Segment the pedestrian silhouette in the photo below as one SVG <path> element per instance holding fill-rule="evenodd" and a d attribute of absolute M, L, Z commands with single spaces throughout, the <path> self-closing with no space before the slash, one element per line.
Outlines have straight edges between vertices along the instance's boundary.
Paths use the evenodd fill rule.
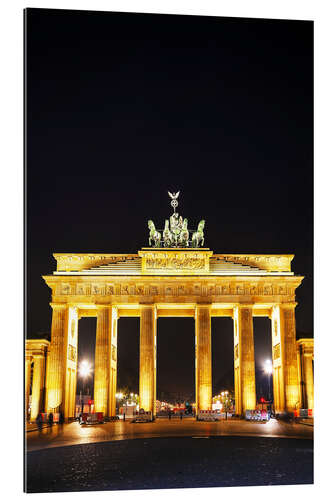
<path fill-rule="evenodd" d="M 59 429 L 61 433 L 63 432 L 64 416 L 63 412 L 60 412 L 59 419 Z"/>
<path fill-rule="evenodd" d="M 52 432 L 53 420 L 54 420 L 53 415 L 54 414 L 50 412 L 48 416 L 49 432 Z"/>
<path fill-rule="evenodd" d="M 38 413 L 36 420 L 36 422 L 38 429 L 40 435 L 42 431 L 42 417 L 41 413 Z"/>

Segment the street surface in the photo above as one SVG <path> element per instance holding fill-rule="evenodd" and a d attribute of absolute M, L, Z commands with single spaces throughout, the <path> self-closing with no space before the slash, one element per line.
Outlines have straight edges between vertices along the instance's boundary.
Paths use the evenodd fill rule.
<path fill-rule="evenodd" d="M 243 437 L 235 436 L 212 436 L 215 424 L 203 424 L 203 435 L 196 437 L 176 437 L 146 439 L 142 430 L 141 439 L 122 439 L 120 431 L 116 441 L 94 443 L 43 449 L 27 452 L 27 479 L 26 488 L 28 492 L 46 492 L 143 489 L 166 488 L 183 488 L 235 486 L 302 484 L 313 484 L 313 443 L 311 439 Z M 92 434 L 92 429 L 84 429 L 91 435 L 90 439 L 97 439 Z M 269 496 L 269 490 L 262 493 Z M 135 426 L 143 428 L 145 424 Z M 117 429 L 124 428 L 122 424 Z"/>
<path fill-rule="evenodd" d="M 27 433 L 27 451 L 60 446 L 69 446 L 78 444 L 135 439 L 139 438 L 144 439 L 162 437 L 193 437 L 234 436 L 281 437 L 286 438 L 291 437 L 301 439 L 313 439 L 313 426 L 293 423 L 287 423 L 273 419 L 266 423 L 260 423 L 242 420 L 232 420 L 217 422 L 199 422 L 192 418 L 181 419 L 159 419 L 151 423 L 133 423 L 121 420 L 92 426 L 86 425 L 81 425 L 77 422 L 62 425 L 63 427 L 56 425 L 50 428 L 44 428 L 40 436 L 37 430 Z"/>

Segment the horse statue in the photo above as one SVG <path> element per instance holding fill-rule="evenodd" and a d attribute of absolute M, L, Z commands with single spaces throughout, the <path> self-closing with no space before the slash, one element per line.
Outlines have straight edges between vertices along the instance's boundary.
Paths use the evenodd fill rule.
<path fill-rule="evenodd" d="M 165 220 L 165 229 L 164 227 L 163 235 L 164 247 L 171 247 L 173 242 L 173 237 L 172 233 L 169 228 L 169 220 Z"/>
<path fill-rule="evenodd" d="M 201 242 L 201 246 L 203 246 L 204 242 L 204 234 L 203 230 L 205 225 L 205 220 L 201 220 L 198 225 L 198 227 L 197 231 L 193 233 L 192 238 L 192 247 L 199 247 Z"/>
<path fill-rule="evenodd" d="M 187 218 L 184 218 L 184 219 L 181 231 L 179 237 L 179 242 L 181 247 L 187 247 L 189 244 L 189 232 L 187 228 L 188 221 Z"/>
<path fill-rule="evenodd" d="M 149 246 L 151 246 L 151 242 L 153 239 L 154 243 L 155 248 L 156 247 L 160 247 L 161 241 L 161 233 L 157 231 L 154 224 L 152 220 L 149 220 L 148 223 L 148 228 L 150 229 L 149 238 Z"/>

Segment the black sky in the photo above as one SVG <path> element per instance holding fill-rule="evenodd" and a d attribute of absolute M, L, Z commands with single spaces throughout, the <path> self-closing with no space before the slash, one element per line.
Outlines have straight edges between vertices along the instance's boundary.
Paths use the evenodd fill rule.
<path fill-rule="evenodd" d="M 32 338 L 40 332 L 49 332 L 51 322 L 50 293 L 40 276 L 54 271 L 53 252 L 105 252 L 134 253 L 147 243 L 147 219 L 152 218 L 159 227 L 171 212 L 166 190 L 181 190 L 179 213 L 188 218 L 191 229 L 203 217 L 206 221 L 206 244 L 216 253 L 294 253 L 293 271 L 306 277 L 297 294 L 297 334 L 313 336 L 313 23 L 306 21 L 285 21 L 28 9 L 26 13 L 27 137 L 27 335 Z M 189 320 L 159 321 L 158 382 L 161 387 L 178 385 L 184 393 L 194 390 L 194 373 L 185 376 L 193 367 L 194 331 Z M 216 382 L 232 369 L 232 356 L 226 354 L 233 343 L 228 321 L 213 323 L 213 377 Z M 131 338 L 139 339 L 135 320 L 120 324 L 119 381 L 126 383 L 126 366 L 137 373 L 137 351 L 127 359 L 126 346 Z M 268 322 L 255 320 L 256 362 L 270 356 Z M 80 327 L 80 353 L 89 351 L 93 342 L 93 322 L 86 320 Z M 167 332 L 185 332 L 176 336 L 177 355 L 169 357 Z"/>

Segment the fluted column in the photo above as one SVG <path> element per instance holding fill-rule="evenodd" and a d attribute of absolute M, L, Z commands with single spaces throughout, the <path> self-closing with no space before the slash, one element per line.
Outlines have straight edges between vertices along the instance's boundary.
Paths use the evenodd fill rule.
<path fill-rule="evenodd" d="M 141 305 L 140 322 L 140 371 L 139 390 L 140 408 L 142 408 L 146 411 L 151 411 L 153 416 L 155 415 L 156 387 L 156 307 L 153 305 Z"/>
<path fill-rule="evenodd" d="M 43 387 L 44 363 L 44 356 L 34 356 L 33 360 L 34 362 L 33 374 L 32 387 L 31 416 L 31 420 L 35 420 L 40 410 L 41 394 Z"/>
<path fill-rule="evenodd" d="M 256 408 L 255 366 L 253 328 L 253 324 L 252 305 L 238 305 L 234 306 L 233 316 L 234 322 L 234 359 L 235 381 L 235 392 L 236 414 L 244 414 L 246 410 L 251 410 Z"/>
<path fill-rule="evenodd" d="M 272 337 L 273 379 L 274 405 L 276 413 L 290 413 L 301 405 L 299 386 L 299 377 L 297 363 L 296 329 L 295 326 L 295 303 L 289 303 L 285 304 L 280 304 L 273 306 L 272 317 Z"/>
<path fill-rule="evenodd" d="M 110 345 L 111 343 L 109 366 L 110 372 L 109 395 L 109 409 L 108 416 L 116 416 L 116 399 L 117 377 L 117 347 L 118 313 L 117 306 L 112 306 L 111 313 L 111 326 Z"/>
<path fill-rule="evenodd" d="M 65 351 L 67 330 L 68 323 L 67 318 L 67 304 L 57 304 L 53 303 L 51 306 L 53 310 L 52 316 L 51 339 L 50 349 L 48 358 L 47 373 L 46 402 L 46 407 L 47 411 L 58 411 L 63 403 L 64 393 L 65 371 L 65 365 L 66 355 Z"/>
<path fill-rule="evenodd" d="M 30 390 L 31 370 L 31 360 L 32 360 L 31 356 L 26 356 L 25 359 L 25 411 L 26 419 L 28 416 L 28 410 L 29 400 Z"/>
<path fill-rule="evenodd" d="M 111 315 L 110 306 L 98 306 L 97 313 L 96 347 L 95 350 L 95 364 L 94 387 L 94 406 L 96 412 L 103 412 L 104 416 L 108 414 L 109 380 L 110 375 L 109 371 L 110 365 L 109 361 L 110 357 L 110 341 Z"/>
<path fill-rule="evenodd" d="M 196 405 L 197 411 L 202 410 L 210 410 L 212 403 L 212 370 L 211 347 L 211 324 L 210 305 L 197 305 L 195 315 L 195 339 L 196 361 Z"/>
<path fill-rule="evenodd" d="M 307 404 L 306 408 L 313 409 L 314 407 L 314 386 L 313 375 L 312 358 L 312 354 L 306 354 L 306 353 L 302 356 L 304 356 L 304 360 L 303 364 L 304 368 L 304 376 L 305 392 L 306 396 Z"/>

